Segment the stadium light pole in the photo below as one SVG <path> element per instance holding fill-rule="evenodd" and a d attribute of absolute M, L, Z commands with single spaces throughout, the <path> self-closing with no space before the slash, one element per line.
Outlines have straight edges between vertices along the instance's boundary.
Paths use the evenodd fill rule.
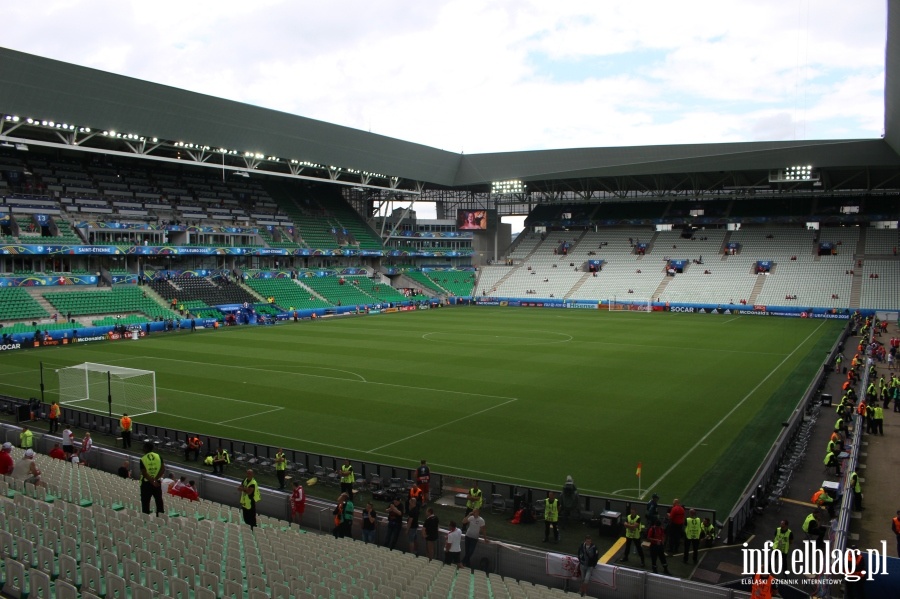
<path fill-rule="evenodd" d="M 112 418 L 112 407 L 111 384 L 111 372 L 107 371 L 108 395 L 108 413 L 110 418 Z"/>

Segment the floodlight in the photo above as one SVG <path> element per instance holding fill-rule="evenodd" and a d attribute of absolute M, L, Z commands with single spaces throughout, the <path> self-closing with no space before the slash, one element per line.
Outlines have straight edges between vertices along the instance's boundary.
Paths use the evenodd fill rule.
<path fill-rule="evenodd" d="M 520 194 L 525 192 L 526 186 L 521 180 L 507 180 L 505 181 L 498 181 L 492 182 L 492 187 L 491 194 Z"/>
<path fill-rule="evenodd" d="M 812 182 L 819 181 L 821 175 L 810 165 L 796 165 L 769 172 L 769 182 Z"/>

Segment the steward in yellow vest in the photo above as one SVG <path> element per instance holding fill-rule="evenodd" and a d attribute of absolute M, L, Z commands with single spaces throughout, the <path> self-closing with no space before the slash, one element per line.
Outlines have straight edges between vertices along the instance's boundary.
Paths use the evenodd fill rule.
<path fill-rule="evenodd" d="M 551 491 L 548 495 L 544 502 L 545 536 L 543 542 L 549 542 L 549 535 L 551 527 L 554 532 L 554 542 L 558 544 L 559 538 L 559 530 L 558 526 L 559 514 L 559 500 L 555 497 L 555 493 Z"/>
<path fill-rule="evenodd" d="M 253 470 L 247 470 L 246 477 L 241 484 L 239 489 L 241 493 L 240 502 L 245 523 L 251 527 L 251 531 L 256 525 L 256 505 L 261 499 L 258 482 L 255 479 Z"/>
<path fill-rule="evenodd" d="M 347 493 L 348 497 L 352 499 L 353 493 L 353 485 L 355 481 L 355 476 L 353 472 L 353 468 L 348 458 L 344 462 L 340 469 L 340 487 L 342 493 Z"/>
<path fill-rule="evenodd" d="M 469 491 L 467 498 L 465 515 L 468 515 L 473 509 L 480 509 L 483 503 L 483 493 L 478 485 L 478 481 L 475 481 Z"/>
<path fill-rule="evenodd" d="M 685 520 L 685 548 L 683 561 L 687 564 L 689 550 L 693 549 L 693 563 L 698 563 L 698 555 L 702 526 L 701 519 L 697 517 L 695 509 L 691 509 L 688 516 Z"/>
<path fill-rule="evenodd" d="M 283 449 L 279 449 L 275 456 L 274 465 L 277 478 L 279 482 L 279 486 L 280 490 L 284 490 L 285 488 L 287 461 Z"/>
<path fill-rule="evenodd" d="M 632 505 L 630 509 L 630 514 L 626 516 L 624 524 L 625 530 L 625 539 L 626 539 L 623 557 L 619 559 L 619 562 L 627 562 L 631 551 L 631 546 L 634 545 L 637 553 L 641 561 L 642 566 L 645 566 L 645 559 L 640 539 L 642 531 L 644 527 L 641 523 L 641 519 L 637 512 L 637 507 Z"/>
<path fill-rule="evenodd" d="M 793 533 L 788 527 L 788 520 L 782 520 L 779 527 L 775 530 L 775 537 L 773 541 L 773 549 L 780 552 L 785 556 L 787 556 L 790 550 L 790 545 L 793 540 Z"/>
<path fill-rule="evenodd" d="M 164 462 L 160 455 L 155 452 L 155 444 L 149 441 L 144 443 L 144 454 L 140 461 L 141 476 L 140 489 L 142 511 L 146 514 L 150 514 L 150 499 L 154 499 L 157 514 L 164 513 L 161 482 L 164 472 Z"/>

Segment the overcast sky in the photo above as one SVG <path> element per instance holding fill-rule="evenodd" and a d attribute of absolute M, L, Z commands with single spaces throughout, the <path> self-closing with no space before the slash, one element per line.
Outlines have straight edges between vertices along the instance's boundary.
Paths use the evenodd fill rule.
<path fill-rule="evenodd" d="M 654 0 L 521 0 L 475 1 L 457 0 L 305 2 L 300 0 L 210 1 L 43 0 L 34 3 L 14 2 L 4 7 L 4 29 L 0 44 L 13 49 L 460 152 L 471 153 L 552 148 L 807 139 L 874 138 L 882 135 L 886 0 L 688 0 L 681 2 Z"/>

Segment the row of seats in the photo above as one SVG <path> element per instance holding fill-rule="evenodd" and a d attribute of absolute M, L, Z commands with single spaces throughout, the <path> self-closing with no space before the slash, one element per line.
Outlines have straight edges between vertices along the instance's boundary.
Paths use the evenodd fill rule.
<path fill-rule="evenodd" d="M 227 304 L 256 304 L 260 300 L 248 292 L 241 285 L 229 283 L 218 285 L 206 277 L 195 277 L 185 276 L 170 280 L 155 279 L 149 282 L 150 287 L 166 300 L 176 298 L 179 303 L 190 301 L 201 301 L 208 306 Z"/>
<path fill-rule="evenodd" d="M 177 315 L 157 304 L 154 300 L 144 296 L 141 290 L 136 287 L 114 287 L 108 290 L 55 292 L 44 293 L 43 297 L 49 302 L 62 314 L 82 315 L 101 314 L 122 314 L 132 312 L 140 312 L 152 318 L 173 318 Z"/>
<path fill-rule="evenodd" d="M 0 559 L 0 581 L 5 595 L 18 599 L 29 597 L 75 597 L 115 599 L 261 599 L 268 597 L 291 599 L 423 599 L 547 599 L 563 597 L 562 591 L 444 565 L 377 546 L 298 531 L 275 519 L 261 516 L 255 532 L 240 523 L 239 510 L 207 501 L 192 502 L 167 494 L 167 512 L 160 517 L 143 514 L 137 510 L 138 482 L 43 456 L 39 465 L 48 484 L 46 489 L 4 477 L 0 482 Z M 22 450 L 14 449 L 13 458 L 19 459 Z"/>
<path fill-rule="evenodd" d="M 28 293 L 26 289 L 15 287 L 0 287 L 0 320 L 16 320 L 34 318 L 45 318 L 49 316 L 46 310 Z"/>

